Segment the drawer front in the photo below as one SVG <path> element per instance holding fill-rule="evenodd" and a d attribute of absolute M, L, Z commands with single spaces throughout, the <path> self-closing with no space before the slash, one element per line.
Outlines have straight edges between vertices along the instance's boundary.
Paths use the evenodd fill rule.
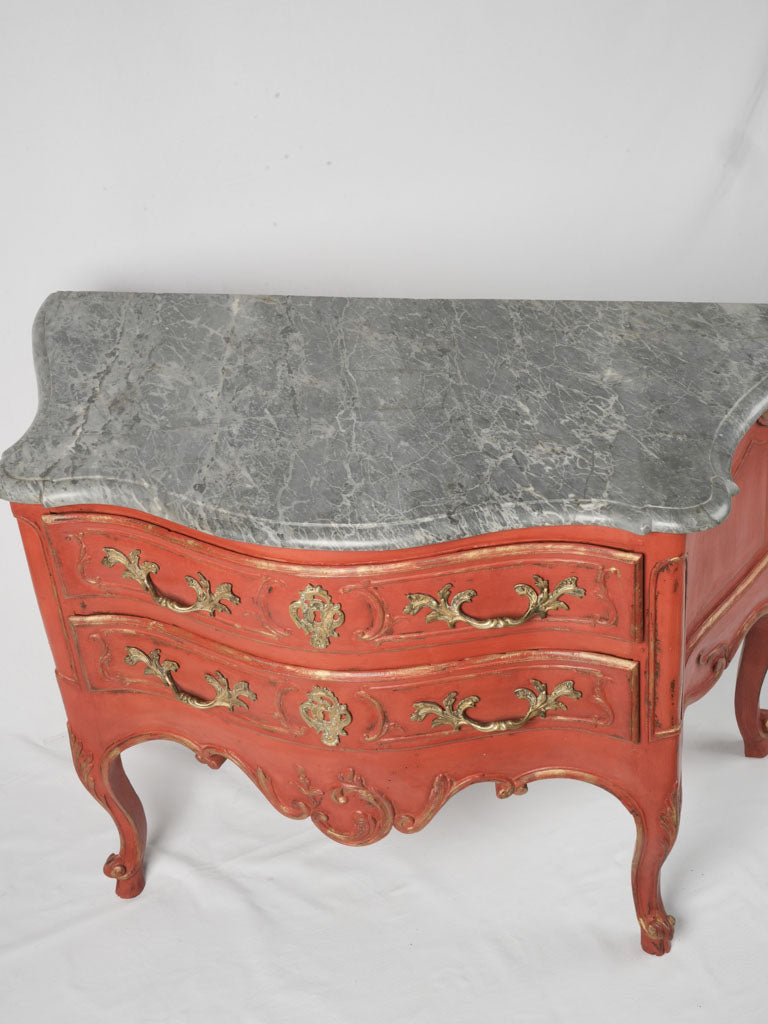
<path fill-rule="evenodd" d="M 102 615 L 70 618 L 85 687 L 93 693 L 144 696 L 176 704 L 203 714 L 314 747 L 372 750 L 408 746 L 413 747 L 505 736 L 513 743 L 513 734 L 535 734 L 553 730 L 578 730 L 638 742 L 638 663 L 609 656 L 553 650 L 536 650 L 386 671 L 324 671 L 279 664 L 218 644 L 203 641 L 189 633 L 156 621 L 120 616 Z"/>
<path fill-rule="evenodd" d="M 386 749 L 404 745 L 465 741 L 491 735 L 501 736 L 534 735 L 553 730 L 578 730 L 639 742 L 639 668 L 636 661 L 575 651 L 535 650 L 475 659 L 430 668 L 392 683 L 374 680 L 359 689 L 357 697 L 371 706 L 364 730 L 364 740 Z"/>
<path fill-rule="evenodd" d="M 261 644 L 296 652 L 376 655 L 388 652 L 422 652 L 422 660 L 436 660 L 438 649 L 492 642 L 488 650 L 508 648 L 510 636 L 528 636 L 522 646 L 546 645 L 546 636 L 570 631 L 634 642 L 642 637 L 642 555 L 602 547 L 562 543 L 505 545 L 456 553 L 361 565 L 308 565 L 248 556 L 197 541 L 155 525 L 117 516 L 57 514 L 43 517 L 64 599 L 78 604 L 80 613 L 106 612 L 105 600 L 130 601 L 138 614 L 184 622 L 247 648 L 246 636 Z"/>

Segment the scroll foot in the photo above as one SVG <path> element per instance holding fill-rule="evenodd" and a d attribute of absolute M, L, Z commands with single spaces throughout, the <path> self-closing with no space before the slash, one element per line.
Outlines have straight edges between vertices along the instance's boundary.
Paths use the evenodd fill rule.
<path fill-rule="evenodd" d="M 116 894 L 121 898 L 128 899 L 137 896 L 143 891 L 145 884 L 145 878 L 142 864 L 136 867 L 131 873 L 118 854 L 112 854 L 107 859 L 104 866 L 104 874 L 116 880 Z"/>
<path fill-rule="evenodd" d="M 761 690 L 768 666 L 768 614 L 757 620 L 750 630 L 745 640 L 739 665 L 735 693 L 735 707 L 737 723 L 744 742 L 745 756 L 760 758 L 768 756 L 768 710 L 760 710 L 759 703 Z"/>

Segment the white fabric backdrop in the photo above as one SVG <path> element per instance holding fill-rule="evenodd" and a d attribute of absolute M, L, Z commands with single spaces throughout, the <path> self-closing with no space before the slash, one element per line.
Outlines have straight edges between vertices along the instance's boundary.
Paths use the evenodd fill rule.
<path fill-rule="evenodd" d="M 590 0 L 550 2 L 195 2 L 191 0 L 7 0 L 0 9 L 1 167 L 0 448 L 18 438 L 37 405 L 28 330 L 38 304 L 53 289 L 187 290 L 371 295 L 768 301 L 768 8 L 759 0 Z M 355 851 L 330 843 L 309 824 L 286 821 L 228 764 L 216 775 L 171 743 L 129 750 L 124 762 L 147 808 L 150 827 L 148 886 L 138 901 L 118 902 L 100 868 L 115 842 L 111 821 L 81 787 L 71 767 L 60 700 L 14 522 L 0 509 L 0 639 L 3 669 L 0 762 L 0 1011 L 4 1020 L 190 1024 L 216 1018 L 272 1024 L 408 1020 L 438 1024 L 484 1019 L 537 1021 L 764 1020 L 768 933 L 768 762 L 742 759 L 732 709 L 733 669 L 686 719 L 683 826 L 662 878 L 667 905 L 679 919 L 672 954 L 660 960 L 642 955 L 628 886 L 634 826 L 619 802 L 600 790 L 564 780 L 535 784 L 526 798 L 497 802 L 489 785 L 457 795 L 424 832 Z"/>

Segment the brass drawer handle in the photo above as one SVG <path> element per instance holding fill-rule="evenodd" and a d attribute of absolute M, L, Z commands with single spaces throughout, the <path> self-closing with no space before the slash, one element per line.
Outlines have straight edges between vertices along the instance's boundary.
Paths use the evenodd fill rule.
<path fill-rule="evenodd" d="M 140 562 L 141 553 L 139 549 L 135 549 L 127 556 L 114 547 L 105 547 L 102 563 L 110 568 L 118 564 L 124 567 L 122 576 L 136 582 L 162 607 L 178 613 L 188 613 L 198 611 L 206 611 L 213 617 L 217 611 L 231 613 L 231 609 L 225 606 L 223 602 L 228 601 L 234 605 L 239 604 L 240 598 L 234 594 L 230 583 L 220 584 L 212 593 L 210 581 L 201 573 L 197 572 L 197 578 L 187 575 L 184 580 L 197 594 L 195 601 L 189 605 L 184 605 L 162 594 L 156 587 L 150 575 L 159 571 L 158 565 L 151 561 Z"/>
<path fill-rule="evenodd" d="M 171 660 L 160 661 L 161 653 L 159 649 L 153 649 L 148 655 L 137 647 L 127 646 L 125 661 L 128 665 L 145 664 L 144 674 L 158 678 L 170 689 L 176 699 L 189 706 L 201 709 L 223 706 L 233 711 L 237 708 L 249 708 L 245 700 L 254 701 L 258 698 L 246 681 L 239 681 L 231 688 L 228 681 L 219 670 L 213 675 L 205 673 L 203 678 L 214 688 L 215 694 L 213 699 L 207 700 L 188 693 L 180 688 L 173 677 L 173 673 L 179 670 L 179 664 Z"/>
<path fill-rule="evenodd" d="M 458 691 L 453 691 L 444 698 L 442 705 L 430 701 L 414 702 L 413 707 L 412 720 L 421 722 L 430 714 L 435 716 L 431 726 L 450 725 L 456 732 L 465 725 L 481 732 L 513 732 L 518 730 L 533 718 L 546 716 L 547 712 L 553 710 L 567 710 L 567 705 L 560 699 L 567 697 L 577 700 L 581 698 L 582 693 L 574 689 L 574 680 L 567 680 L 556 685 L 550 695 L 545 685 L 538 680 L 530 679 L 534 689 L 519 688 L 514 691 L 517 697 L 528 701 L 530 707 L 520 719 L 504 719 L 483 723 L 467 717 L 466 711 L 478 704 L 480 697 L 472 695 L 464 698 L 454 707 Z"/>
<path fill-rule="evenodd" d="M 533 578 L 539 590 L 525 583 L 519 583 L 514 586 L 515 593 L 526 596 L 529 602 L 529 607 L 522 616 L 516 618 L 511 616 L 498 616 L 482 619 L 472 617 L 462 611 L 460 606 L 478 596 L 473 588 L 459 592 L 449 599 L 453 583 L 447 583 L 438 592 L 437 599 L 425 594 L 408 594 L 408 602 L 404 609 L 404 614 L 415 615 L 424 608 L 431 608 L 424 622 L 445 621 L 451 629 L 460 621 L 479 629 L 489 629 L 518 626 L 535 617 L 546 618 L 551 611 L 570 608 L 561 598 L 564 594 L 582 598 L 587 591 L 577 585 L 577 577 L 567 577 L 550 592 L 548 581 L 535 574 Z"/>

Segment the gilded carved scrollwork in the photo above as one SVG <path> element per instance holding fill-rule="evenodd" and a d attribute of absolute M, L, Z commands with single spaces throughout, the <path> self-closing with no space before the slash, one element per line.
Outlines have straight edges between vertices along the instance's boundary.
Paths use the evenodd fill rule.
<path fill-rule="evenodd" d="M 674 787 L 666 804 L 659 817 L 660 822 L 664 836 L 663 842 L 667 850 L 671 850 L 676 838 L 679 827 L 681 803 L 681 788 L 678 781 Z"/>
<path fill-rule="evenodd" d="M 93 775 L 93 756 L 85 747 L 83 743 L 76 735 L 68 721 L 67 727 L 73 761 L 77 773 L 83 785 L 95 798 L 99 799 L 96 793 L 95 782 Z"/>
<path fill-rule="evenodd" d="M 384 837 L 392 829 L 394 810 L 388 798 L 367 783 L 352 767 L 338 774 L 338 783 L 326 792 L 313 785 L 303 767 L 297 766 L 297 781 L 293 785 L 298 789 L 300 796 L 288 801 L 277 792 L 273 780 L 263 768 L 258 768 L 253 776 L 261 791 L 278 811 L 291 818 L 309 818 L 328 837 L 342 844 L 354 846 L 368 845 Z M 345 808 L 351 801 L 359 805 L 341 818 L 334 810 L 334 806 Z"/>
<path fill-rule="evenodd" d="M 391 829 L 394 816 L 394 811 L 391 803 L 385 796 L 373 788 L 368 786 L 365 781 L 355 770 L 350 768 L 339 775 L 339 784 L 330 790 L 330 798 L 338 805 L 345 805 L 353 799 L 363 804 L 364 808 L 353 811 L 353 828 L 349 831 L 335 827 L 331 816 L 319 809 L 312 814 L 312 819 L 315 824 L 324 834 L 338 842 L 357 846 L 368 845 L 384 837 Z"/>
<path fill-rule="evenodd" d="M 269 801 L 275 809 L 285 816 L 297 820 L 308 818 L 324 797 L 322 790 L 313 788 L 303 767 L 297 765 L 298 783 L 293 784 L 298 788 L 302 798 L 287 800 L 278 795 L 271 777 L 260 765 L 253 773 L 252 777 L 262 793 Z"/>
<path fill-rule="evenodd" d="M 411 834 L 422 830 L 452 796 L 473 784 L 483 782 L 494 782 L 496 795 L 500 799 L 505 799 L 512 795 L 524 795 L 528 789 L 527 784 L 510 778 L 493 778 L 481 773 L 476 773 L 456 779 L 442 772 L 434 778 L 429 794 L 421 811 L 415 814 L 402 812 L 396 815 L 393 826 L 402 833 Z"/>

